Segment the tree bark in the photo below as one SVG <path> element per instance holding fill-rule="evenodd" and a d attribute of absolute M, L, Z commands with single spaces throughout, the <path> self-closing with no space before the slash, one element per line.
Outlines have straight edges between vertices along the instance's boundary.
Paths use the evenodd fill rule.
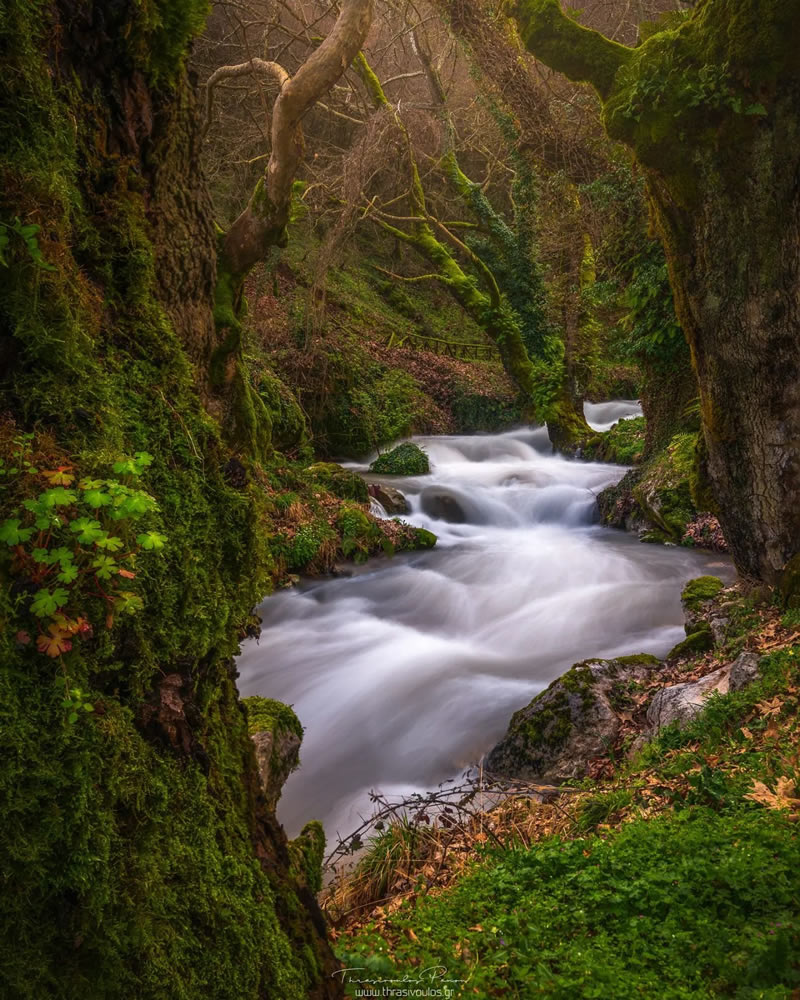
<path fill-rule="evenodd" d="M 579 26 L 561 12 L 558 0 L 527 0 L 516 10 L 523 36 L 532 53 L 573 79 L 591 81 L 602 98 L 609 136 L 629 144 L 644 169 L 654 221 L 665 246 L 678 317 L 686 334 L 698 380 L 710 478 L 725 535 L 740 573 L 773 584 L 779 581 L 787 563 L 800 551 L 800 171 L 800 65 L 796 57 L 800 41 L 800 5 L 779 0 L 704 0 L 678 30 L 656 34 L 636 49 L 627 49 Z"/>
<path fill-rule="evenodd" d="M 258 62 L 268 67 L 280 82 L 280 91 L 273 108 L 271 127 L 271 151 L 264 177 L 258 183 L 246 207 L 225 234 L 222 250 L 222 263 L 225 270 L 239 283 L 257 262 L 263 259 L 270 246 L 282 244 L 291 209 L 292 189 L 304 149 L 301 122 L 304 115 L 334 84 L 350 65 L 364 42 L 372 19 L 373 0 L 346 0 L 331 32 L 291 78 L 277 64 Z"/>

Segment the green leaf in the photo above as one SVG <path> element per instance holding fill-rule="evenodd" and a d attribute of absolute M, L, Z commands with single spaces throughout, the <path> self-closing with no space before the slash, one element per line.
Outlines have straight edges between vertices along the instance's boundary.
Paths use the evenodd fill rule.
<path fill-rule="evenodd" d="M 58 573 L 56 579 L 60 582 L 68 584 L 74 582 L 78 575 L 78 567 L 73 564 L 70 565 L 62 566 L 61 572 Z"/>
<path fill-rule="evenodd" d="M 767 110 L 763 104 L 759 103 L 755 103 L 747 107 L 744 111 L 745 115 L 767 115 Z"/>
<path fill-rule="evenodd" d="M 100 579 L 105 580 L 110 580 L 117 571 L 117 563 L 112 557 L 103 555 L 94 559 L 91 564 L 95 571 L 96 576 Z"/>
<path fill-rule="evenodd" d="M 57 588 L 51 592 L 48 588 L 41 588 L 34 596 L 31 606 L 32 613 L 38 617 L 46 617 L 52 615 L 61 607 L 66 604 L 70 596 L 68 591 L 63 588 Z"/>
<path fill-rule="evenodd" d="M 9 546 L 13 546 L 29 540 L 33 532 L 32 528 L 22 528 L 20 519 L 9 519 L 0 523 L 0 542 L 6 542 Z"/>
<path fill-rule="evenodd" d="M 115 601 L 115 609 L 121 613 L 134 613 L 141 610 L 144 606 L 142 598 L 138 595 L 129 591 L 122 591 L 117 597 Z"/>
<path fill-rule="evenodd" d="M 77 712 L 73 711 L 69 713 L 67 720 L 69 724 L 75 724 L 78 719 Z"/>
<path fill-rule="evenodd" d="M 84 501 L 93 509 L 97 509 L 101 507 L 108 506 L 112 503 L 112 498 L 109 493 L 101 489 L 94 488 L 86 490 L 83 497 Z"/>
<path fill-rule="evenodd" d="M 96 543 L 97 547 L 109 551 L 118 551 L 124 547 L 122 539 L 117 536 L 107 535 L 107 537 L 97 540 Z"/>
<path fill-rule="evenodd" d="M 88 702 L 87 702 L 83 704 L 83 710 L 86 712 L 93 712 L 94 710 L 94 705 Z"/>
<path fill-rule="evenodd" d="M 138 518 L 144 514 L 158 509 L 155 500 L 150 495 L 140 491 L 136 491 L 118 501 L 116 508 L 111 515 L 113 519 L 118 520 L 124 518 Z"/>
<path fill-rule="evenodd" d="M 47 507 L 62 506 L 67 506 L 73 504 L 77 499 L 77 495 L 74 490 L 66 488 L 62 486 L 57 486 L 41 494 L 41 499 Z"/>
<path fill-rule="evenodd" d="M 166 536 L 155 531 L 150 531 L 137 535 L 136 539 L 139 545 L 146 550 L 159 550 L 163 548 L 168 539 Z"/>
<path fill-rule="evenodd" d="M 78 534 L 78 541 L 82 544 L 90 544 L 106 537 L 108 533 L 104 530 L 98 521 L 83 517 L 72 521 L 70 525 L 70 530 Z"/>
<path fill-rule="evenodd" d="M 135 452 L 135 462 L 142 468 L 150 466 L 153 461 L 153 456 L 144 451 Z"/>

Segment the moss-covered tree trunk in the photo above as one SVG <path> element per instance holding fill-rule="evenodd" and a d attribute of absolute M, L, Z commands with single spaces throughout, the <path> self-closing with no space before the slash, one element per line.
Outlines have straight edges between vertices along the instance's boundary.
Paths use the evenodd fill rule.
<path fill-rule="evenodd" d="M 665 246 L 678 316 L 688 340 L 699 385 L 710 476 L 725 534 L 740 572 L 773 583 L 800 548 L 800 138 L 800 4 L 780 0 L 702 0 L 678 28 L 660 32 L 635 49 L 628 49 L 581 27 L 562 13 L 558 0 L 528 0 L 516 12 L 528 47 L 541 59 L 572 78 L 592 82 L 603 100 L 607 132 L 631 147 L 645 172 L 654 219 Z"/>
<path fill-rule="evenodd" d="M 222 436 L 207 375 L 218 337 L 213 316 L 217 256 L 210 205 L 198 160 L 198 128 L 184 61 L 191 38 L 204 24 L 206 0 L 9 0 L 0 6 L 0 526 L 0 814 L 0 995 L 18 998 L 302 998 L 340 995 L 333 957 L 309 880 L 292 868 L 287 840 L 264 796 L 232 665 L 240 627 L 267 587 L 272 566 L 264 538 L 269 510 L 246 453 L 234 455 Z M 30 546 L 76 524 L 60 558 L 108 568 L 44 586 L 53 608 L 34 604 L 50 565 L 27 552 L 15 528 L 36 515 L 51 526 L 29 530 Z M 134 479 L 157 502 L 142 544 L 113 498 L 132 496 Z M 163 556 L 150 560 L 147 547 L 163 547 Z M 114 584 L 124 570 L 126 597 Z"/>

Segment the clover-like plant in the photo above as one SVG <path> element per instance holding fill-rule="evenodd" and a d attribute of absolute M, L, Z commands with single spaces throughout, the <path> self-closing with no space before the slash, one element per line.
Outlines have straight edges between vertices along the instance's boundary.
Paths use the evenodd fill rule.
<path fill-rule="evenodd" d="M 27 610 L 37 624 L 36 649 L 54 659 L 71 650 L 74 639 L 88 638 L 94 630 L 84 609 L 90 598 L 100 598 L 106 605 L 105 626 L 111 629 L 116 615 L 136 613 L 143 606 L 141 597 L 132 589 L 137 557 L 141 552 L 156 553 L 163 549 L 168 538 L 147 525 L 137 532 L 137 523 L 159 511 L 155 497 L 133 485 L 153 459 L 147 452 L 138 452 L 131 458 L 125 458 L 113 464 L 114 478 L 77 478 L 71 465 L 40 471 L 24 460 L 8 472 L 32 474 L 45 481 L 47 487 L 35 497 L 24 500 L 14 516 L 0 522 L 0 543 L 11 549 L 11 570 L 27 603 Z M 28 632 L 19 632 L 17 640 L 23 644 L 32 641 Z"/>

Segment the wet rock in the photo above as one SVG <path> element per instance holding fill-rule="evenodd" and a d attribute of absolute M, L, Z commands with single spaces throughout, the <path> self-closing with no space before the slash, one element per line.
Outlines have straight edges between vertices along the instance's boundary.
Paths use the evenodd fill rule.
<path fill-rule="evenodd" d="M 450 494 L 444 491 L 433 489 L 423 490 L 420 500 L 422 511 L 430 517 L 450 523 L 465 523 L 467 519 L 464 511 L 456 499 Z"/>
<path fill-rule="evenodd" d="M 682 729 L 704 709 L 706 700 L 714 693 L 724 694 L 728 692 L 731 667 L 727 666 L 715 671 L 696 681 L 676 685 L 662 689 L 655 695 L 647 711 L 647 722 L 654 734 L 674 722 Z"/>
<path fill-rule="evenodd" d="M 620 724 L 614 705 L 619 691 L 627 690 L 651 677 L 661 663 L 654 657 L 643 654 L 614 660 L 592 660 L 577 664 L 513 716 L 506 735 L 491 751 L 484 762 L 488 773 L 506 777 L 553 783 L 578 779 L 586 774 L 591 760 L 607 753 L 616 740 Z"/>
<path fill-rule="evenodd" d="M 369 485 L 369 492 L 371 497 L 378 501 L 389 515 L 400 515 L 409 513 L 411 508 L 404 494 L 399 490 L 391 486 L 379 483 L 374 483 Z"/>

